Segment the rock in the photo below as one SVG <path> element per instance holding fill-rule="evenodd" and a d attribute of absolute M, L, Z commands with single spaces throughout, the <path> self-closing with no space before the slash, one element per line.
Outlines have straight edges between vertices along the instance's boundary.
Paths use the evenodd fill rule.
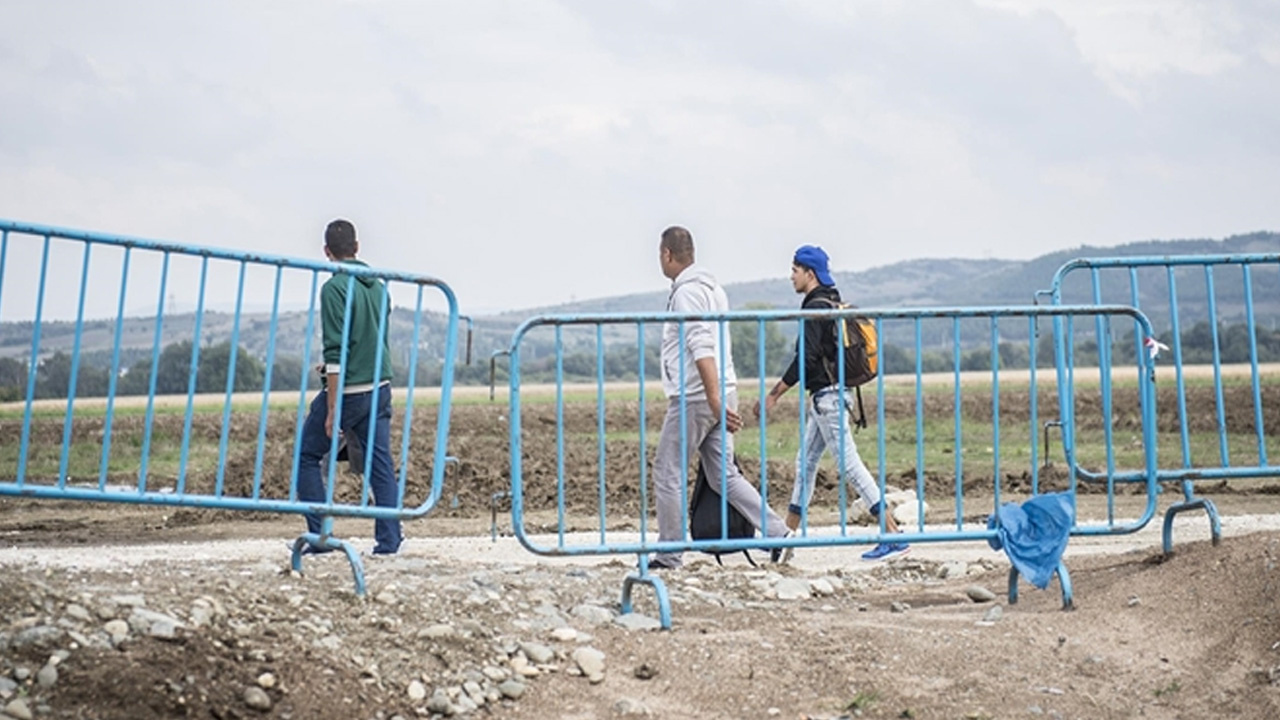
<path fill-rule="evenodd" d="M 262 712 L 269 711 L 272 706 L 272 702 L 269 696 L 262 688 L 255 686 L 250 686 L 245 689 L 242 696 L 245 704 L 252 709 Z"/>
<path fill-rule="evenodd" d="M 643 680 L 649 680 L 655 677 L 659 674 L 659 670 L 655 667 L 646 662 L 647 663 L 642 663 L 634 669 L 633 673 L 636 678 Z"/>
<path fill-rule="evenodd" d="M 495 666 L 485 666 L 481 672 L 486 678 L 492 682 L 501 682 L 507 679 L 509 675 L 507 671 Z"/>
<path fill-rule="evenodd" d="M 418 680 L 414 680 L 408 684 L 407 692 L 409 699 L 414 702 L 419 702 L 423 700 L 427 697 L 427 690 L 424 684 Z"/>
<path fill-rule="evenodd" d="M 774 589 L 777 598 L 781 600 L 800 600 L 807 599 L 811 596 L 810 583 L 806 580 L 798 578 L 784 578 L 778 582 Z"/>
<path fill-rule="evenodd" d="M 20 666 L 13 669 L 13 678 L 19 682 L 24 682 L 31 677 L 31 672 L 29 668 Z"/>
<path fill-rule="evenodd" d="M 574 607 L 570 612 L 571 615 L 592 625 L 603 625 L 611 622 L 614 617 L 614 612 L 607 608 L 596 605 L 582 604 Z"/>
<path fill-rule="evenodd" d="M 463 690 L 477 707 L 482 706 L 486 703 L 485 693 L 479 683 L 472 681 L 464 682 Z"/>
<path fill-rule="evenodd" d="M 520 644 L 520 648 L 525 654 L 529 660 L 536 664 L 546 664 L 550 662 L 554 659 L 555 655 L 554 651 L 549 647 L 538 643 L 527 642 Z"/>
<path fill-rule="evenodd" d="M 264 672 L 257 677 L 256 681 L 259 687 L 266 689 L 273 689 L 277 684 L 277 680 L 273 673 L 268 672 Z"/>
<path fill-rule="evenodd" d="M 809 581 L 809 585 L 813 593 L 819 596 L 829 596 L 835 593 L 835 589 L 828 580 L 822 578 Z"/>
<path fill-rule="evenodd" d="M 1003 610 L 1002 606 L 997 604 L 989 608 L 983 616 L 983 621 L 993 623 L 1001 619 L 1003 615 Z"/>
<path fill-rule="evenodd" d="M 514 672 L 518 675 L 524 677 L 533 677 L 539 675 L 541 671 L 529 664 L 528 659 L 522 655 L 517 655 L 511 659 L 511 665 Z"/>
<path fill-rule="evenodd" d="M 605 657 L 604 653 L 592 647 L 580 647 L 573 652 L 572 658 L 578 667 L 591 683 L 599 683 L 604 679 Z"/>
<path fill-rule="evenodd" d="M 108 602 L 117 606 L 136 607 L 146 607 L 146 598 L 141 595 L 131 594 L 129 595 L 118 595 L 110 597 Z"/>
<path fill-rule="evenodd" d="M 454 709 L 447 693 L 444 689 L 437 688 L 428 701 L 427 700 L 426 708 L 429 712 L 442 715 L 453 715 Z"/>
<path fill-rule="evenodd" d="M 964 577 L 968 572 L 968 566 L 966 563 L 957 561 L 950 561 L 944 563 L 939 567 L 937 575 L 940 579 L 950 579 Z"/>
<path fill-rule="evenodd" d="M 911 608 L 908 604 L 898 601 L 893 601 L 890 605 L 890 611 L 893 613 L 904 613 Z"/>
<path fill-rule="evenodd" d="M 66 608 L 65 612 L 66 616 L 82 623 L 89 623 L 93 621 L 93 617 L 85 607 L 75 603 L 71 603 Z"/>
<path fill-rule="evenodd" d="M 616 714 L 623 716 L 646 716 L 650 715 L 649 709 L 640 701 L 629 698 L 622 698 L 613 704 L 613 709 Z"/>
<path fill-rule="evenodd" d="M 577 631 L 570 627 L 562 627 L 554 629 L 551 633 L 551 638 L 560 642 L 573 642 L 577 637 Z"/>
<path fill-rule="evenodd" d="M 501 682 L 498 686 L 498 691 L 505 697 L 514 700 L 519 699 L 526 690 L 526 686 L 518 680 L 511 679 Z M 433 709 L 428 705 L 429 710 Z"/>
<path fill-rule="evenodd" d="M 966 594 L 973 602 L 978 603 L 993 601 L 997 597 L 994 593 L 986 588 L 979 585 L 972 585 L 965 589 Z"/>
<path fill-rule="evenodd" d="M 398 596 L 392 588 L 388 588 L 377 595 L 375 601 L 385 605 L 394 605 L 398 604 L 399 600 Z"/>
<path fill-rule="evenodd" d="M 42 667 L 37 673 L 36 678 L 38 685 L 43 688 L 48 688 L 54 686 L 58 680 L 58 671 L 55 663 L 51 662 Z"/>
<path fill-rule="evenodd" d="M 115 619 L 108 622 L 103 626 L 103 630 L 109 635 L 113 644 L 118 644 L 128 637 L 130 629 L 128 623 L 119 619 Z"/>
<path fill-rule="evenodd" d="M 893 508 L 892 513 L 893 518 L 899 525 L 904 527 L 911 526 L 917 523 L 921 512 L 927 517 L 929 506 L 927 501 L 922 501 L 916 502 L 914 501 L 902 504 Z"/>
<path fill-rule="evenodd" d="M 4 713 L 16 720 L 33 720 L 33 714 L 24 698 L 16 698 L 4 706 Z"/>
<path fill-rule="evenodd" d="M 168 615 L 139 607 L 135 607 L 128 620 L 129 627 L 136 633 L 148 635 L 155 638 L 168 640 L 176 638 L 178 629 L 186 627 L 178 620 Z"/>
<path fill-rule="evenodd" d="M 635 612 L 631 613 L 620 615 L 612 620 L 615 624 L 625 629 L 641 631 L 658 629 L 662 628 L 660 620 Z"/>
<path fill-rule="evenodd" d="M 453 700 L 454 710 L 456 714 L 466 714 L 474 711 L 478 709 L 477 705 L 467 694 L 460 694 Z"/>
<path fill-rule="evenodd" d="M 9 643 L 12 649 L 20 649 L 28 647 L 46 647 L 59 642 L 64 634 L 64 629 L 49 625 L 37 625 L 19 631 L 12 636 Z"/>
<path fill-rule="evenodd" d="M 418 637 L 426 639 L 438 639 L 450 637 L 456 634 L 456 630 L 452 625 L 444 624 L 437 624 L 426 627 L 418 632 Z"/>
<path fill-rule="evenodd" d="M 17 689 L 18 685 L 13 679 L 4 676 L 0 676 L 0 699 L 8 699 Z"/>
<path fill-rule="evenodd" d="M 1136 596 L 1130 596 L 1127 602 L 1127 607 L 1135 607 L 1140 605 L 1141 601 L 1139 597 L 1135 595 Z"/>

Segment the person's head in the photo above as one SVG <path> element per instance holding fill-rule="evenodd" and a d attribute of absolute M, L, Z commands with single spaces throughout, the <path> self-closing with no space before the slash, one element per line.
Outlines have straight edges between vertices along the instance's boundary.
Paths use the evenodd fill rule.
<path fill-rule="evenodd" d="M 821 247 L 810 245 L 804 245 L 797 249 L 794 256 L 791 277 L 793 288 L 798 294 L 806 294 L 819 286 L 834 286 L 834 281 L 830 274 L 828 265 L 829 259 L 826 253 Z"/>
<path fill-rule="evenodd" d="M 325 253 L 332 260 L 342 260 L 355 258 L 358 252 L 359 246 L 356 236 L 356 232 L 353 224 L 345 219 L 338 219 L 333 221 L 327 226 L 325 234 Z"/>
<path fill-rule="evenodd" d="M 674 279 L 686 268 L 695 262 L 695 254 L 692 236 L 688 230 L 679 226 L 672 226 L 663 231 L 660 244 L 660 263 L 664 276 L 670 279 Z"/>

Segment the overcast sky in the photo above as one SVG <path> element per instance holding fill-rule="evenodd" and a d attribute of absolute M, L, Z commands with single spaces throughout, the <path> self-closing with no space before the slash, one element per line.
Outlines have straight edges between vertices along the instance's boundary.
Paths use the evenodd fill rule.
<path fill-rule="evenodd" d="M 519 308 L 665 287 L 656 259 L 657 235 L 670 223 L 691 228 L 703 261 L 725 282 L 785 276 L 798 243 L 823 244 L 837 269 L 854 270 L 925 256 L 1023 258 L 1082 244 L 1106 245 L 1151 238 L 1215 237 L 1280 227 L 1280 4 L 1271 0 L 964 1 L 604 2 L 596 0 L 223 2 L 6 0 L 0 4 L 0 217 L 319 259 L 323 226 L 337 216 L 355 221 L 369 263 L 439 276 L 455 288 L 464 309 Z M 16 274 L 9 272 L 3 319 L 12 319 Z"/>

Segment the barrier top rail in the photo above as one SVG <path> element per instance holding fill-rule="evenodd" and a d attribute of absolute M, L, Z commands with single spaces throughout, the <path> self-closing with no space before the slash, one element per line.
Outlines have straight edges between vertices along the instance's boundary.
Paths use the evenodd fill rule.
<path fill-rule="evenodd" d="M 1076 269 L 1092 269 L 1144 267 L 1223 265 L 1239 265 L 1280 263 L 1280 253 L 1247 253 L 1245 254 L 1222 254 L 1122 257 L 1078 258 L 1068 261 L 1058 268 L 1053 277 L 1050 290 L 1037 292 L 1037 295 L 1051 294 L 1059 298 L 1063 280 L 1068 273 Z"/>

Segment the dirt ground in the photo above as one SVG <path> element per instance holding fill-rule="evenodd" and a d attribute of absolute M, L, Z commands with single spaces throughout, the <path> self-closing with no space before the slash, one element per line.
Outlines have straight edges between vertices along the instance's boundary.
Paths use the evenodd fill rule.
<path fill-rule="evenodd" d="M 1129 549 L 1084 554 L 1069 560 L 1077 609 L 1063 613 L 1057 583 L 1042 592 L 1022 584 L 1019 604 L 1009 605 L 1004 593 L 1008 564 L 1002 553 L 969 544 L 948 554 L 918 543 L 909 556 L 875 566 L 860 562 L 857 548 L 800 552 L 792 565 L 755 567 L 733 558 L 722 568 L 702 555 L 663 577 L 671 593 L 674 627 L 668 632 L 620 624 L 617 596 L 634 557 L 553 561 L 522 553 L 481 558 L 448 549 L 488 544 L 490 496 L 508 487 L 504 404 L 456 407 L 449 452 L 462 460 L 447 478 L 444 506 L 406 529 L 412 539 L 397 558 L 366 558 L 369 596 L 356 598 L 345 559 L 332 555 L 306 559 L 305 576 L 290 572 L 285 542 L 299 531 L 297 518 L 231 516 L 211 511 L 0 499 L 0 718 L 407 718 L 457 715 L 503 718 L 1132 718 L 1280 718 L 1280 530 L 1231 535 L 1216 547 L 1209 544 L 1202 514 L 1166 560 L 1149 534 Z M 554 434 L 548 407 L 529 406 L 525 420 L 531 524 L 554 507 Z M 1248 485 L 1204 486 L 1227 516 L 1274 517 L 1280 510 L 1273 478 Z M 594 503 L 595 444 L 578 438 L 568 444 L 571 503 Z M 237 422 L 227 472 L 232 493 L 249 488 L 257 417 L 251 425 Z M 293 417 L 269 425 L 268 478 L 287 460 Z M 610 487 L 609 508 L 620 514 L 636 506 L 633 491 L 620 481 Z M 1232 432 L 1252 432 L 1252 407 L 1241 397 L 1227 420 Z M 607 450 L 610 467 L 638 463 L 636 449 L 616 442 Z M 413 477 L 425 477 L 429 434 L 415 435 Z M 657 617 L 652 591 L 638 588 L 634 621 Z M 610 427 L 634 425 L 635 408 L 619 402 L 608 410 Z M 36 442 L 61 443 L 61 420 L 35 425 Z M 594 433 L 594 410 L 570 409 L 570 428 Z M 339 531 L 368 539 L 367 521 L 342 521 Z M 101 428 L 86 420 L 75 427 L 76 439 L 92 441 Z M 820 483 L 816 502 L 830 508 L 835 483 Z M 216 434 L 219 417 L 196 417 L 199 431 Z M 790 459 L 770 467 L 789 487 Z M 142 419 L 126 417 L 117 432 L 136 432 Z M 950 493 L 950 479 L 939 475 L 929 489 Z M 14 423 L 0 424 L 0 440 L 11 442 Z M 1134 408 L 1120 404 L 1115 414 L 1122 425 Z M 1002 394 L 1002 409 L 1024 405 Z M 1101 513 L 1101 497 L 1081 504 Z M 1268 396 L 1267 412 L 1280 408 L 1280 399 Z M 1052 412 L 1052 397 L 1042 397 L 1042 412 Z M 979 397 L 970 412 L 991 408 Z"/>

